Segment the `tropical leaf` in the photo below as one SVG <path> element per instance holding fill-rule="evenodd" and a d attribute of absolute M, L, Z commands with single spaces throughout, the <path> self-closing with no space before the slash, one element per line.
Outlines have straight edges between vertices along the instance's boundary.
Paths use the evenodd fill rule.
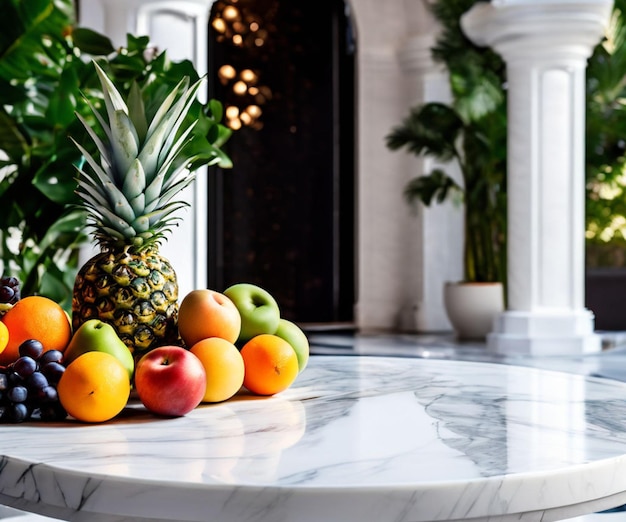
<path fill-rule="evenodd" d="M 443 161 L 448 161 L 458 156 L 456 145 L 457 139 L 464 126 L 463 122 L 455 110 L 451 107 L 441 103 L 429 103 L 413 109 L 400 125 L 393 128 L 386 138 L 387 147 L 394 151 L 403 147 L 413 154 L 418 155 L 434 156 Z"/>
<path fill-rule="evenodd" d="M 421 176 L 414 178 L 405 186 L 404 195 L 408 202 L 412 204 L 417 200 L 429 207 L 434 199 L 437 203 L 441 203 L 447 199 L 451 191 L 456 191 L 462 194 L 462 189 L 454 179 L 441 169 L 435 169 L 430 174 Z"/>

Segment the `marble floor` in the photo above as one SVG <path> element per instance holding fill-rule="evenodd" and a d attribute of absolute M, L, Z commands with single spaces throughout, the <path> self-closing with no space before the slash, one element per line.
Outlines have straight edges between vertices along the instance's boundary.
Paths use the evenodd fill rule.
<path fill-rule="evenodd" d="M 599 332 L 602 338 L 602 352 L 575 356 L 548 356 L 544 357 L 518 356 L 505 356 L 490 352 L 482 342 L 459 342 L 452 333 L 417 335 L 376 334 L 366 335 L 356 335 L 351 332 L 315 332 L 309 333 L 312 354 L 336 354 L 370 356 L 417 357 L 426 358 L 477 361 L 499 364 L 513 364 L 603 377 L 626 381 L 626 332 Z"/>

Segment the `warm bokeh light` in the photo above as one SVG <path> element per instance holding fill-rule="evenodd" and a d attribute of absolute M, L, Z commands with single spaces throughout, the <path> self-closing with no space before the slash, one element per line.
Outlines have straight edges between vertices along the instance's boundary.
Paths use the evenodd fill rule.
<path fill-rule="evenodd" d="M 231 105 L 227 107 L 225 112 L 227 119 L 234 119 L 238 117 L 239 115 L 239 108 Z"/>
<path fill-rule="evenodd" d="M 231 21 L 236 20 L 239 16 L 239 12 L 237 8 L 233 6 L 226 6 L 223 11 L 222 14 L 224 18 L 225 19 Z"/>
<path fill-rule="evenodd" d="M 232 65 L 226 64 L 218 68 L 217 75 L 222 85 L 229 89 L 232 89 L 231 93 L 238 97 L 240 101 L 232 100 L 226 105 L 225 114 L 226 124 L 233 130 L 239 129 L 243 126 L 258 130 L 264 126 L 260 119 L 263 112 L 260 106 L 272 98 L 272 90 L 267 86 L 261 84 L 262 79 L 256 71 L 250 68 L 245 68 L 239 71 Z M 265 19 L 245 5 L 235 5 L 238 0 L 220 0 L 217 4 L 218 8 L 215 13 L 211 24 L 217 33 L 216 38 L 218 42 L 230 44 L 242 48 L 262 47 L 270 36 L 270 32 L 265 25 Z"/>
<path fill-rule="evenodd" d="M 243 69 L 240 74 L 240 78 L 248 84 L 252 84 L 256 83 L 257 79 L 258 79 L 257 76 L 252 70 L 248 69 Z"/>
<path fill-rule="evenodd" d="M 249 105 L 246 109 L 247 113 L 254 118 L 258 118 L 262 113 L 261 109 L 259 106 L 255 105 Z"/>
<path fill-rule="evenodd" d="M 218 76 L 219 74 L 220 78 L 229 80 L 235 78 L 236 74 L 236 70 L 230 65 L 223 65 L 218 71 Z"/>
<path fill-rule="evenodd" d="M 223 19 L 221 18 L 215 18 L 212 23 L 213 28 L 217 31 L 223 34 L 226 30 L 226 25 Z"/>
<path fill-rule="evenodd" d="M 245 94 L 247 91 L 247 85 L 242 81 L 237 81 L 233 86 L 233 90 L 236 94 L 241 95 Z"/>

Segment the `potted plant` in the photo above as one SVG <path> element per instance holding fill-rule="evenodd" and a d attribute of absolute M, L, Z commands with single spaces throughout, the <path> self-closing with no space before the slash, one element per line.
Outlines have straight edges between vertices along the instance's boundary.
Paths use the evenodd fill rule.
<path fill-rule="evenodd" d="M 444 201 L 454 193 L 461 194 L 464 207 L 464 281 L 446 283 L 444 299 L 451 322 L 460 338 L 482 338 L 490 331 L 494 315 L 503 309 L 506 268 L 506 95 L 503 83 L 504 65 L 499 56 L 489 49 L 475 46 L 463 34 L 459 22 L 461 15 L 474 4 L 475 0 L 439 0 L 430 5 L 433 13 L 443 29 L 432 51 L 433 60 L 445 64 L 449 73 L 453 101 L 449 104 L 431 102 L 412 108 L 401 124 L 393 128 L 386 138 L 386 144 L 392 151 L 404 148 L 419 157 L 431 157 L 443 162 L 457 162 L 462 176 L 462 184 L 457 183 L 444 168 L 435 168 L 431 172 L 412 179 L 405 188 L 406 199 L 411 203 L 420 202 L 426 206 Z M 487 292 L 495 298 L 495 304 L 466 323 L 458 306 L 468 303 L 470 311 L 476 312 L 479 304 L 486 302 L 486 298 L 475 296 L 477 292 Z"/>

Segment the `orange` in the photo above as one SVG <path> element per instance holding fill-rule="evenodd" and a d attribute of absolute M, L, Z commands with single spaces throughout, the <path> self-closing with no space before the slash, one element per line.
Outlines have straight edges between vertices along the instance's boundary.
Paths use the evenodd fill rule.
<path fill-rule="evenodd" d="M 221 402 L 227 400 L 237 393 L 243 384 L 244 376 L 244 362 L 241 354 L 234 344 L 218 337 L 211 337 L 198 342 L 191 347 L 190 351 L 199 358 L 205 370 L 207 381 L 207 385 L 203 402 Z"/>
<path fill-rule="evenodd" d="M 198 289 L 190 292 L 185 296 L 180 305 L 178 315 L 178 325 L 179 333 L 188 348 L 201 340 L 212 337 L 218 337 L 233 343 L 238 339 L 241 328 L 241 317 L 239 311 L 235 305 L 225 294 L 209 289 Z"/>
<path fill-rule="evenodd" d="M 5 349 L 8 343 L 9 339 L 9 333 L 8 329 L 4 323 L 0 321 L 0 353 L 2 353 Z"/>
<path fill-rule="evenodd" d="M 131 389 L 129 376 L 127 371 L 119 360 L 108 353 L 93 351 L 81 355 L 68 365 L 57 386 L 57 390 L 61 404 L 70 415 L 79 421 L 90 422 L 104 422 L 114 417 L 121 412 L 127 403 Z"/>
<path fill-rule="evenodd" d="M 287 389 L 295 380 L 299 372 L 298 360 L 295 351 L 288 342 L 273 334 L 262 334 L 254 337 L 247 342 L 240 351 L 243 358 L 245 367 L 245 373 L 243 385 L 251 392 L 260 395 L 272 395 Z"/>
<path fill-rule="evenodd" d="M 64 351 L 71 337 L 71 326 L 66 313 L 60 305 L 47 297 L 39 296 L 29 296 L 21 299 L 2 317 L 2 321 L 9 331 L 9 340 L 7 345 L 0 355 L 0 364 L 9 364 L 19 357 L 18 349 L 20 344 L 26 340 L 31 339 L 39 340 L 43 345 L 45 351 L 54 350 Z"/>

